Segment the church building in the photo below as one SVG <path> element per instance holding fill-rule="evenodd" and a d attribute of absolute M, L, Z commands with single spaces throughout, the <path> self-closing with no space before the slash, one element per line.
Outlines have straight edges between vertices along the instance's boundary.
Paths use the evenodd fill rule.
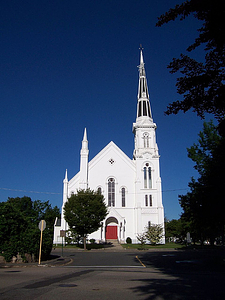
<path fill-rule="evenodd" d="M 87 239 L 94 239 L 98 242 L 103 242 L 112 239 L 116 239 L 121 243 L 125 243 L 127 238 L 130 237 L 133 243 L 137 243 L 137 235 L 143 233 L 146 227 L 152 224 L 160 224 L 164 227 L 164 210 L 162 202 L 162 195 L 158 147 L 156 141 L 156 125 L 153 121 L 143 57 L 143 52 L 141 48 L 140 53 L 139 78 L 137 104 L 137 114 L 135 123 L 133 123 L 134 143 L 134 147 L 133 158 L 131 159 L 112 141 L 96 155 L 93 159 L 89 161 L 89 153 L 87 131 L 85 127 L 80 154 L 80 170 L 72 179 L 68 180 L 67 170 L 63 182 L 63 199 L 61 220 L 56 220 L 54 231 L 54 244 L 61 243 L 60 231 L 69 229 L 64 217 L 63 208 L 68 198 L 79 189 L 89 189 L 101 192 L 105 199 L 108 209 L 108 214 L 101 226 L 97 231 L 89 235 Z M 166 242 L 164 236 L 160 242 Z"/>

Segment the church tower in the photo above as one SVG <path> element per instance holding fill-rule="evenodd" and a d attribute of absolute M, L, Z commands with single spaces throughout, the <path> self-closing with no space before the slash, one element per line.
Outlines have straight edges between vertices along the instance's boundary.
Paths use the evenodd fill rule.
<path fill-rule="evenodd" d="M 136 121 L 133 125 L 134 140 L 134 146 L 133 159 L 135 163 L 136 170 L 135 187 L 137 219 L 136 232 L 139 233 L 143 228 L 143 226 L 147 226 L 150 222 L 153 224 L 164 224 L 164 213 L 162 203 L 162 199 L 161 182 L 159 164 L 159 158 L 158 147 L 156 141 L 156 125 L 153 121 L 149 95 L 145 69 L 142 48 L 140 52 L 139 79 L 137 102 L 137 114 Z M 149 220 L 149 216 L 151 216 Z"/>

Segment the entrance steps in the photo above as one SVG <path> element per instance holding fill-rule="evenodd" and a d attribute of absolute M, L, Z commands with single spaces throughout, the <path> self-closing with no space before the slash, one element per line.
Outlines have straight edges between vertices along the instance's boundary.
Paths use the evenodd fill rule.
<path fill-rule="evenodd" d="M 123 248 L 120 243 L 119 243 L 117 239 L 107 239 L 107 243 L 111 243 L 112 244 L 112 248 L 116 250 L 123 250 Z"/>

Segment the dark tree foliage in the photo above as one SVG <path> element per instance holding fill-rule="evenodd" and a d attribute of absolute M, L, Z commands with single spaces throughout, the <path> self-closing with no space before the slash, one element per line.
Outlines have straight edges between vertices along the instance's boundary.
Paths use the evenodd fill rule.
<path fill-rule="evenodd" d="M 188 52 L 195 50 L 198 46 L 203 45 L 205 50 L 205 58 L 204 62 L 199 62 L 187 55 L 181 54 L 179 58 L 174 58 L 168 67 L 171 73 L 176 73 L 178 70 L 183 76 L 178 78 L 176 84 L 178 93 L 184 96 L 182 101 L 175 101 L 167 106 L 166 114 L 176 114 L 180 111 L 186 112 L 191 109 L 196 112 L 199 117 L 204 118 L 205 113 L 210 113 L 214 115 L 216 119 L 220 122 L 224 119 L 225 113 L 225 21 L 225 0 L 187 0 L 159 17 L 156 26 L 161 26 L 169 21 L 174 20 L 180 16 L 180 21 L 191 15 L 203 22 L 202 25 L 198 30 L 199 34 L 193 43 L 187 49 Z"/>
<path fill-rule="evenodd" d="M 179 201 L 183 211 L 181 219 L 186 225 L 186 230 L 190 231 L 194 240 L 201 240 L 210 239 L 212 244 L 217 236 L 224 237 L 224 228 L 225 222 L 224 213 L 225 207 L 224 194 L 224 190 L 225 146 L 225 138 L 216 132 L 216 128 L 211 121 L 210 123 L 204 123 L 203 131 L 199 133 L 199 139 L 197 144 L 188 149 L 188 155 L 195 163 L 195 167 L 200 176 L 197 180 L 192 179 L 189 185 L 190 191 L 185 195 L 179 195 Z"/>
<path fill-rule="evenodd" d="M 171 220 L 165 220 L 165 235 L 166 239 L 173 239 L 183 240 L 183 232 L 182 228 L 181 219 L 175 220 L 177 219 L 173 219 Z M 185 234 L 184 235 L 185 237 Z"/>
<path fill-rule="evenodd" d="M 203 131 L 200 131 L 199 135 L 198 144 L 194 143 L 190 148 L 187 148 L 188 153 L 188 157 L 191 158 L 194 163 L 195 163 L 194 168 L 197 170 L 200 175 L 204 175 L 208 170 L 210 165 L 212 164 L 214 156 L 220 144 L 222 138 L 221 137 L 218 133 L 217 129 L 214 125 L 212 121 L 211 121 L 207 123 L 205 121 L 203 124 Z"/>
<path fill-rule="evenodd" d="M 13 256 L 20 254 L 26 262 L 26 254 L 37 260 L 39 252 L 40 236 L 40 231 L 38 227 L 39 222 L 43 219 L 46 221 L 46 228 L 43 233 L 42 259 L 46 258 L 51 252 L 53 240 L 54 224 L 55 218 L 60 216 L 60 210 L 56 207 L 52 208 L 48 201 L 42 202 L 39 200 L 32 201 L 31 198 L 25 196 L 21 198 L 10 198 L 5 202 L 0 202 L 0 246 L 1 252 L 7 261 L 11 260 Z"/>
<path fill-rule="evenodd" d="M 92 233 L 99 229 L 101 223 L 105 218 L 107 214 L 107 208 L 104 202 L 104 197 L 99 193 L 89 189 L 85 190 L 79 190 L 76 194 L 72 194 L 71 196 L 65 204 L 64 208 L 65 218 L 71 230 L 79 235 L 84 238 L 84 248 L 86 251 L 86 239 L 87 235 Z"/>

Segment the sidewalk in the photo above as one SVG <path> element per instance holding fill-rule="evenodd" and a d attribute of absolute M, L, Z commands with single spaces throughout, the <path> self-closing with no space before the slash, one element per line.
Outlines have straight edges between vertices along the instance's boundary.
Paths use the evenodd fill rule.
<path fill-rule="evenodd" d="M 19 262 L 20 263 L 5 262 L 2 256 L 0 256 L 0 268 L 7 268 L 26 267 L 54 267 L 63 266 L 71 263 L 72 259 L 69 257 L 61 257 L 56 255 L 55 258 L 50 259 L 46 261 L 41 261 L 41 263 L 39 266 L 38 262 L 27 263 Z M 54 258 L 54 255 L 53 256 Z"/>

